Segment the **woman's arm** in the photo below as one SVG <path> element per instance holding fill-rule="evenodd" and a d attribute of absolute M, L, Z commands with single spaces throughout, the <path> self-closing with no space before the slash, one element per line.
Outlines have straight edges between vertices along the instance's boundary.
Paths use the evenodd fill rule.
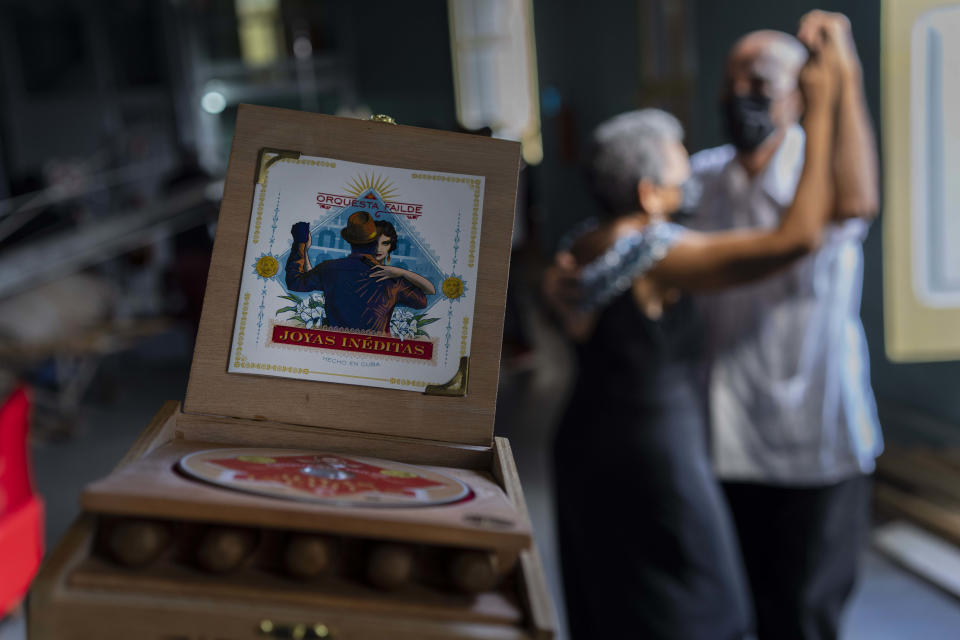
<path fill-rule="evenodd" d="M 834 201 L 831 165 L 838 79 L 833 44 L 828 42 L 813 54 L 801 73 L 801 84 L 807 101 L 803 122 L 806 135 L 804 167 L 793 202 L 784 215 L 778 228 L 771 230 L 740 230 L 717 233 L 685 233 L 678 237 L 664 257 L 646 274 L 662 286 L 693 290 L 707 290 L 727 287 L 760 279 L 769 275 L 816 249 L 821 241 L 822 233 L 832 216 Z"/>
<path fill-rule="evenodd" d="M 809 47 L 813 47 L 826 38 L 832 40 L 836 46 L 840 82 L 835 145 L 833 157 L 833 177 L 836 188 L 835 219 L 862 218 L 869 220 L 875 217 L 879 208 L 878 164 L 876 144 L 869 113 L 863 93 L 862 69 L 852 34 L 850 21 L 844 14 L 815 10 L 801 18 L 797 37 Z"/>
<path fill-rule="evenodd" d="M 402 273 L 402 277 L 428 295 L 432 295 L 436 293 L 435 286 L 426 278 L 414 272 L 405 269 L 401 269 Z"/>
<path fill-rule="evenodd" d="M 432 295 L 436 292 L 435 287 L 428 279 L 416 273 L 406 269 L 384 265 L 377 265 L 369 276 L 378 280 L 388 279 L 402 277 L 428 295 Z"/>

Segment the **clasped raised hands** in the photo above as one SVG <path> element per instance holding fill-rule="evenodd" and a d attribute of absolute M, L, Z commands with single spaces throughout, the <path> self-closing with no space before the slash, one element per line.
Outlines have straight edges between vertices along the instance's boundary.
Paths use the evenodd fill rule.
<path fill-rule="evenodd" d="M 308 242 L 309 238 L 310 228 L 309 223 L 305 222 L 296 222 L 291 228 L 291 233 L 293 237 L 293 241 L 297 243 Z"/>
<path fill-rule="evenodd" d="M 826 108 L 831 109 L 836 103 L 840 88 L 841 74 L 837 40 L 825 31 L 821 31 L 819 36 L 809 38 L 804 41 L 809 50 L 809 58 L 799 73 L 799 85 L 808 109 Z"/>

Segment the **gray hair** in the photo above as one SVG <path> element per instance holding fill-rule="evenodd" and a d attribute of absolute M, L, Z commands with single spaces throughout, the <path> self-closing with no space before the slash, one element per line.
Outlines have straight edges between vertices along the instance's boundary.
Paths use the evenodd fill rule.
<path fill-rule="evenodd" d="M 752 45 L 755 49 L 753 61 L 754 71 L 770 83 L 776 97 L 797 88 L 797 80 L 799 72 L 809 57 L 807 49 L 796 37 L 784 32 L 773 30 L 757 30 L 744 35 L 733 45 L 728 56 L 728 62 L 742 50 Z"/>
<path fill-rule="evenodd" d="M 662 184 L 665 165 L 664 147 L 669 142 L 682 142 L 684 135 L 683 127 L 673 115 L 658 109 L 648 108 L 623 113 L 602 123 L 595 129 L 592 140 L 593 150 L 589 168 L 590 179 L 594 194 L 608 213 L 616 215 L 637 210 L 639 205 L 637 187 L 641 180 L 646 179 L 658 184 Z"/>

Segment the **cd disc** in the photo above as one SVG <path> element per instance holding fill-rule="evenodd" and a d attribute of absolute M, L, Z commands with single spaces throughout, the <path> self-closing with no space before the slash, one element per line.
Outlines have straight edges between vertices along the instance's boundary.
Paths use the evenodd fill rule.
<path fill-rule="evenodd" d="M 469 488 L 461 482 L 444 474 L 412 465 L 380 459 L 295 449 L 236 448 L 207 450 L 190 453 L 179 460 L 179 468 L 188 476 L 226 488 L 279 498 L 352 506 L 430 506 L 458 501 L 469 494 Z"/>

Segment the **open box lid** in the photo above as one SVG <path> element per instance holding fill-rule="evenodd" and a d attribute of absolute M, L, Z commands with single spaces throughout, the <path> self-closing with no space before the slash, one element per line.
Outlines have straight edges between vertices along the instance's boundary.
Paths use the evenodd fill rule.
<path fill-rule="evenodd" d="M 492 444 L 511 237 L 519 166 L 520 144 L 483 137 L 242 104 L 238 113 L 202 313 L 183 411 L 475 445 Z"/>

